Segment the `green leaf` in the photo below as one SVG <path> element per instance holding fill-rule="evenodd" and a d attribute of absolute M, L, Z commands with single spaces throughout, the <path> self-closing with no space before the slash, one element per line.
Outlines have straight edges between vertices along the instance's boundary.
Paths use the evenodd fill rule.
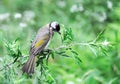
<path fill-rule="evenodd" d="M 76 55 L 78 55 L 78 53 L 77 52 L 72 50 L 71 52 Z"/>
<path fill-rule="evenodd" d="M 70 51 L 73 53 L 74 57 L 76 63 L 80 65 L 80 63 L 83 61 L 77 56 L 79 55 L 76 51 L 72 50 Z"/>
<path fill-rule="evenodd" d="M 69 42 L 73 41 L 73 36 L 72 29 L 70 28 L 65 28 L 65 30 L 63 32 L 63 40 L 61 40 L 65 43 L 71 43 Z"/>
<path fill-rule="evenodd" d="M 52 58 L 53 59 L 54 59 L 54 55 L 55 57 L 54 52 L 51 52 L 50 54 Z"/>

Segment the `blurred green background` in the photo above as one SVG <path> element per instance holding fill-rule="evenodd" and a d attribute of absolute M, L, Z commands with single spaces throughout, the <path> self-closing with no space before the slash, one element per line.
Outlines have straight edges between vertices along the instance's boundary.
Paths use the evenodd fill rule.
<path fill-rule="evenodd" d="M 11 42 L 18 38 L 21 51 L 24 55 L 28 55 L 29 53 L 30 42 L 34 37 L 38 29 L 44 25 L 52 21 L 57 21 L 60 23 L 61 27 L 61 31 L 64 31 L 64 28 L 71 28 L 73 33 L 74 41 L 74 42 L 78 43 L 79 42 L 88 42 L 94 40 L 101 31 L 105 30 L 101 38 L 98 42 L 105 42 L 110 43 L 111 47 L 110 47 L 105 44 L 104 47 L 106 49 L 99 50 L 99 47 L 92 47 L 93 53 L 91 50 L 88 46 L 80 46 L 74 49 L 79 53 L 79 58 L 83 61 L 78 66 L 73 59 L 60 56 L 55 56 L 55 60 L 50 60 L 48 66 L 50 74 L 50 80 L 51 78 L 55 81 L 52 82 L 40 79 L 36 76 L 40 73 L 39 70 L 35 73 L 33 78 L 28 78 L 22 74 L 21 70 L 21 66 L 19 67 L 15 66 L 18 64 L 15 64 L 4 70 L 0 71 L 0 84 L 41 84 L 39 83 L 46 84 L 120 84 L 120 27 L 120 1 L 118 0 L 0 0 L 0 68 L 9 63 L 13 60 L 13 58 L 9 56 L 6 48 L 5 45 L 6 42 Z M 51 48 L 55 48 L 61 45 L 62 45 L 60 36 L 56 33 L 55 35 L 51 42 L 49 46 Z"/>

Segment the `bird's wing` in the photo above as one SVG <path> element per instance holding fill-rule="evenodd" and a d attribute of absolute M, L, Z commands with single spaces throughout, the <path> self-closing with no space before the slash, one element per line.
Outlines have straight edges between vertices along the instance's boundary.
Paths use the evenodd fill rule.
<path fill-rule="evenodd" d="M 31 54 L 36 55 L 42 51 L 45 47 L 50 39 L 49 35 L 46 35 L 42 38 L 40 38 L 36 40 L 37 41 L 33 43 L 35 44 L 32 44 L 30 51 Z"/>

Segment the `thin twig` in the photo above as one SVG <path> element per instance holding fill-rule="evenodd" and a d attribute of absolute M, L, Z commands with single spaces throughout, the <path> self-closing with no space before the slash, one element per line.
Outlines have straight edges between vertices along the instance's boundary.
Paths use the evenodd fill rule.
<path fill-rule="evenodd" d="M 102 34 L 103 36 L 104 31 L 105 33 L 106 28 L 104 28 L 97 36 L 93 41 L 95 43 L 101 36 Z"/>
<path fill-rule="evenodd" d="M 10 63 L 5 65 L 5 66 L 2 67 L 4 68 L 0 68 L 0 71 L 4 70 L 5 68 L 9 67 L 13 64 L 16 63 L 14 61 Z"/>
<path fill-rule="evenodd" d="M 57 50 L 65 48 L 71 48 L 69 47 L 80 45 L 85 46 L 90 45 L 94 45 L 94 43 L 92 42 L 88 42 L 82 43 L 83 42 L 79 43 L 72 43 L 68 45 L 64 45 L 54 49 L 55 50 Z"/>

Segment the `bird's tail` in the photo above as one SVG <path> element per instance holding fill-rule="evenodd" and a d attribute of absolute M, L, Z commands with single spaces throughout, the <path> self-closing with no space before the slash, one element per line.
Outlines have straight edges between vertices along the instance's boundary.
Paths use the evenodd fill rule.
<path fill-rule="evenodd" d="M 27 62 L 25 64 L 22 69 L 23 73 L 31 74 L 34 73 L 34 69 L 36 61 L 35 57 L 36 59 L 36 56 L 32 55 L 31 55 Z"/>

